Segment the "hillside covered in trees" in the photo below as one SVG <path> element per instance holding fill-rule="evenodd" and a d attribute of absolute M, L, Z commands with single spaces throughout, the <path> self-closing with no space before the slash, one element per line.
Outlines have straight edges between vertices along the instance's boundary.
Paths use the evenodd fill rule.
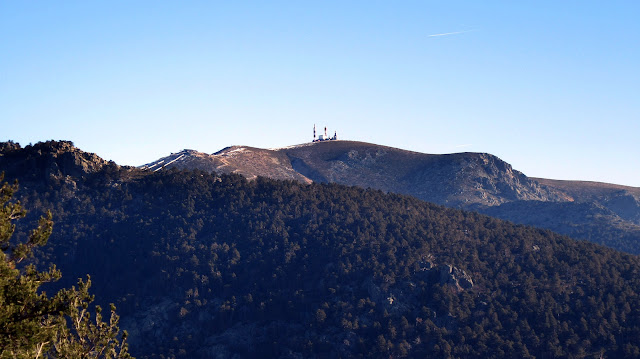
<path fill-rule="evenodd" d="M 218 175 L 200 171 L 145 171 L 96 160 L 66 143 L 46 143 L 5 151 L 0 160 L 0 171 L 5 171 L 7 179 L 17 178 L 22 185 L 18 195 L 34 222 L 45 210 L 52 210 L 55 227 L 48 245 L 38 252 L 34 263 L 41 268 L 56 262 L 64 277 L 55 285 L 66 286 L 89 272 L 98 301 L 115 302 L 121 317 L 120 327 L 128 331 L 132 354 L 139 358 L 278 357 L 432 357 L 455 358 L 493 357 L 552 358 L 640 357 L 640 258 L 587 242 L 580 242 L 546 231 L 502 221 L 471 212 L 444 208 L 406 196 L 332 184 L 305 184 L 260 178 L 250 181 L 239 175 Z"/>

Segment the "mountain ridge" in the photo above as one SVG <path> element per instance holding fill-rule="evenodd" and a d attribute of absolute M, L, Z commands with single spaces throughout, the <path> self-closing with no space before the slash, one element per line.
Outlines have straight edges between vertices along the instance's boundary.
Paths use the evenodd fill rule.
<path fill-rule="evenodd" d="M 208 170 L 226 173 L 239 173 L 250 179 L 260 175 L 276 179 L 289 179 L 307 182 L 331 182 L 368 187 L 399 193 L 412 195 L 418 198 L 441 204 L 457 207 L 473 205 L 495 205 L 511 200 L 544 200 L 567 201 L 573 200 L 560 192 L 542 186 L 512 168 L 509 164 L 490 154 L 470 152 L 440 155 L 428 154 L 363 142 L 338 140 L 318 142 L 273 149 L 263 149 L 247 146 L 230 146 L 210 155 L 198 155 L 205 160 L 197 163 L 185 158 L 166 167 Z M 166 157 L 140 167 L 156 169 L 160 162 L 166 162 Z M 452 178 L 458 182 L 449 185 Z M 275 171 L 274 166 L 280 166 L 279 170 Z M 437 177 L 431 175 L 435 170 Z"/>
<path fill-rule="evenodd" d="M 171 154 L 146 166 L 146 171 L 159 171 L 172 168 L 220 173 L 238 174 L 252 180 L 260 176 L 283 180 L 292 180 L 308 184 L 313 182 L 336 183 L 410 195 L 419 199 L 451 207 L 481 212 L 497 218 L 547 229 L 578 239 L 592 241 L 630 253 L 640 254 L 640 188 L 593 182 L 563 181 L 529 178 L 495 156 L 481 153 L 463 153 L 443 155 L 432 155 L 355 141 L 328 141 L 317 143 L 310 143 L 274 149 L 263 149 L 247 146 L 229 146 L 211 155 L 193 150 L 185 150 Z M 77 148 L 69 141 L 48 141 L 24 147 L 12 142 L 0 143 L 0 165 L 10 178 L 21 178 L 28 181 L 40 179 L 65 185 L 67 196 L 74 196 L 77 184 L 75 178 L 92 178 L 96 181 L 106 181 L 110 179 L 93 175 L 104 168 L 111 168 L 106 173 L 116 173 L 120 166 Z M 126 176 L 141 176 L 135 172 L 128 171 Z"/>
<path fill-rule="evenodd" d="M 225 173 L 238 173 L 250 179 L 260 176 L 300 181 L 304 183 L 316 182 L 327 183 L 332 182 L 404 194 L 446 206 L 476 211 L 517 223 L 538 226 L 580 239 L 590 240 L 632 253 L 640 254 L 640 188 L 592 182 L 562 181 L 528 177 L 494 155 L 468 152 L 436 155 L 422 153 L 362 142 L 338 140 L 303 144 L 274 149 L 259 149 L 247 146 L 229 146 L 211 155 L 203 154 L 204 160 L 200 162 L 173 163 L 165 168 L 197 169 Z M 225 166 L 219 165 L 224 160 Z"/>

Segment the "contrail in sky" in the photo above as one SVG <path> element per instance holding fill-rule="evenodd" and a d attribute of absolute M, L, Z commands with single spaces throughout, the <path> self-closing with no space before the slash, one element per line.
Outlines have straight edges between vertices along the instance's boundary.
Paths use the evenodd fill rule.
<path fill-rule="evenodd" d="M 460 34 L 470 32 L 476 31 L 474 30 L 464 30 L 466 31 L 462 31 L 450 32 L 446 33 L 434 34 L 428 35 L 428 37 L 436 37 L 452 35 Z"/>

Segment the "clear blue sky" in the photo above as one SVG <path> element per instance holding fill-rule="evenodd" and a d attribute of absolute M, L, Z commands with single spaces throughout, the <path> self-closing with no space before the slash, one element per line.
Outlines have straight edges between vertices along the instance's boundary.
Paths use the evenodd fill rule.
<path fill-rule="evenodd" d="M 310 141 L 313 123 L 337 131 L 340 137 L 429 153 L 484 152 L 495 154 L 529 176 L 602 181 L 640 187 L 640 1 L 221 1 L 0 1 L 0 140 L 14 140 L 24 145 L 50 139 L 69 139 L 82 149 L 126 165 L 139 165 L 185 148 L 211 153 L 230 145 L 278 147 Z"/>

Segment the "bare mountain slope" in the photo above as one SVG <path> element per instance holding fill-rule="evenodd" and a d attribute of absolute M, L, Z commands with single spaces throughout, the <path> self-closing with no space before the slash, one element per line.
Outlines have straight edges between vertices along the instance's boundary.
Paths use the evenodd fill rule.
<path fill-rule="evenodd" d="M 142 167 L 154 171 L 171 168 L 186 169 L 198 169 L 210 172 L 225 173 L 235 173 L 240 174 L 249 179 L 261 176 L 277 179 L 287 179 L 310 183 L 309 179 L 294 170 L 286 154 L 279 151 L 243 146 L 231 146 L 212 154 L 208 154 L 192 150 L 184 150 L 159 159 Z"/>
<path fill-rule="evenodd" d="M 238 173 L 250 178 L 257 176 L 303 181 L 328 182 L 367 187 L 411 195 L 424 200 L 456 207 L 481 206 L 490 206 L 516 200 L 567 201 L 572 199 L 563 193 L 540 184 L 517 171 L 513 170 L 509 164 L 490 154 L 478 153 L 463 153 L 447 155 L 431 155 L 355 141 L 327 141 L 272 150 L 235 146 L 226 148 L 212 155 L 186 150 L 146 165 L 151 170 L 174 167 L 181 168 L 198 168 L 203 170 L 230 173 Z"/>
<path fill-rule="evenodd" d="M 515 200 L 567 201 L 571 199 L 561 192 L 543 186 L 515 170 L 507 163 L 492 155 L 484 153 L 461 153 L 446 155 L 431 155 L 366 143 L 350 141 L 317 142 L 314 146 L 300 147 L 285 150 L 292 162 L 293 168 L 315 181 L 330 182 L 374 188 L 411 195 L 421 199 L 450 206 L 465 207 L 472 205 L 482 205 L 489 206 Z"/>

